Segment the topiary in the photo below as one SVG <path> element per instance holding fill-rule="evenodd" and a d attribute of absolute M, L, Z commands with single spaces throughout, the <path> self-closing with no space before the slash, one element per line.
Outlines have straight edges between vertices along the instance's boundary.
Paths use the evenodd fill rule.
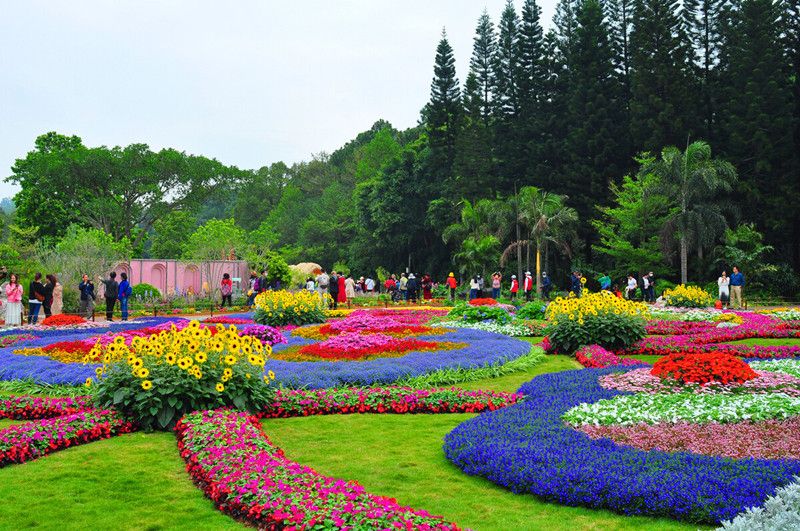
<path fill-rule="evenodd" d="M 131 298 L 137 300 L 148 301 L 161 300 L 161 293 L 159 289 L 152 285 L 147 283 L 140 283 L 132 286 L 132 293 Z"/>

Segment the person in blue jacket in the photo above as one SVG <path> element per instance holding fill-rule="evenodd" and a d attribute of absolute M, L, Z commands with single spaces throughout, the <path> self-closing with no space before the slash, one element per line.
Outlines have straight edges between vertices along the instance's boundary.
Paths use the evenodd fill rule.
<path fill-rule="evenodd" d="M 542 278 L 541 282 L 542 290 L 542 296 L 543 300 L 549 300 L 551 289 L 552 291 L 552 279 L 548 276 L 546 272 L 542 272 Z"/>
<path fill-rule="evenodd" d="M 730 303 L 733 308 L 735 304 L 737 308 L 742 308 L 742 296 L 743 288 L 745 284 L 745 280 L 744 276 L 740 271 L 737 266 L 733 266 L 732 270 L 733 272 L 730 276 Z"/>
<path fill-rule="evenodd" d="M 122 321 L 127 321 L 128 317 L 128 302 L 132 292 L 132 288 L 128 280 L 127 273 L 123 272 L 121 275 L 121 281 L 119 284 L 118 298 L 120 303 Z"/>

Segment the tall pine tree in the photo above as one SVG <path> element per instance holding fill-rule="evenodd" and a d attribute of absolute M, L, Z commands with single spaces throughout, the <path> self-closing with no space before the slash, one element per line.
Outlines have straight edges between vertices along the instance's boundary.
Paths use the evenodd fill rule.
<path fill-rule="evenodd" d="M 540 21 L 541 9 L 535 0 L 524 0 L 518 42 L 519 80 L 519 114 L 517 126 L 521 141 L 521 151 L 527 171 L 526 183 L 541 186 L 545 183 L 536 170 L 539 164 L 540 150 L 543 143 L 544 124 L 543 107 L 545 100 L 545 86 L 547 79 L 547 64 L 545 58 L 545 42 L 543 29 Z"/>
<path fill-rule="evenodd" d="M 478 21 L 473 42 L 473 50 L 470 62 L 470 72 L 474 75 L 477 86 L 476 92 L 479 96 L 481 116 L 487 127 L 492 113 L 491 104 L 492 92 L 495 84 L 493 66 L 493 62 L 496 51 L 496 36 L 494 27 L 488 14 L 485 9 Z"/>
<path fill-rule="evenodd" d="M 499 22 L 499 36 L 493 62 L 495 86 L 493 96 L 493 103 L 496 145 L 495 151 L 498 161 L 498 179 L 502 188 L 507 190 L 514 181 L 522 176 L 524 164 L 521 160 L 523 138 L 519 135 L 519 19 L 512 2 L 508 0 Z"/>
<path fill-rule="evenodd" d="M 635 150 L 646 150 L 656 152 L 669 145 L 685 145 L 689 136 L 695 136 L 695 114 L 693 110 L 694 93 L 692 89 L 692 67 L 688 43 L 678 11 L 678 0 L 635 0 L 633 16 L 633 31 L 631 37 L 631 65 L 632 69 L 631 84 L 631 131 Z"/>
<path fill-rule="evenodd" d="M 738 168 L 741 182 L 740 190 L 745 209 L 760 220 L 759 226 L 784 255 L 797 260 L 800 247 L 800 222 L 796 201 L 786 200 L 798 196 L 797 155 L 795 148 L 791 64 L 781 40 L 781 4 L 770 0 L 742 0 L 733 5 L 729 21 L 723 28 L 723 45 L 721 49 L 721 76 L 725 88 L 720 123 L 724 140 L 722 147 L 723 154 Z"/>
<path fill-rule="evenodd" d="M 460 89 L 456 75 L 455 62 L 453 50 L 447 39 L 446 32 L 443 30 L 441 39 L 437 47 L 434 68 L 434 76 L 431 86 L 431 98 L 425 109 L 424 114 L 430 149 L 430 169 L 433 176 L 442 181 L 448 181 L 452 176 L 452 168 L 455 157 L 455 146 L 461 120 L 461 106 Z"/>
<path fill-rule="evenodd" d="M 471 71 L 468 75 L 465 83 L 463 96 L 464 110 L 464 120 L 456 141 L 456 151 L 453 170 L 455 190 L 452 199 L 468 198 L 471 202 L 487 195 L 493 195 L 496 190 L 492 173 L 491 132 L 483 117 L 484 94 L 475 72 Z"/>
<path fill-rule="evenodd" d="M 624 174 L 626 154 L 624 144 L 625 132 L 622 126 L 621 86 L 615 71 L 614 55 L 609 38 L 609 29 L 599 0 L 583 0 L 577 11 L 570 76 L 567 120 L 570 128 L 566 143 L 567 163 L 563 173 L 562 184 L 556 191 L 567 194 L 582 219 L 591 219 L 595 214 L 595 207 L 606 203 L 610 183 Z M 590 251 L 596 235 L 590 225 L 583 224 L 579 234 L 586 243 L 587 260 L 591 260 Z"/>

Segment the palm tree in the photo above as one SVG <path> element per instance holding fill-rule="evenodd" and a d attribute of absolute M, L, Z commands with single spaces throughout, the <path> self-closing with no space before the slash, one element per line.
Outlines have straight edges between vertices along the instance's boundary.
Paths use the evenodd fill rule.
<path fill-rule="evenodd" d="M 518 238 L 506 248 L 503 254 L 503 261 L 510 255 L 511 250 L 517 250 L 518 256 L 521 248 L 526 246 L 529 251 L 534 246 L 535 252 L 537 294 L 541 294 L 541 248 L 549 242 L 559 245 L 567 252 L 569 252 L 568 238 L 578 220 L 577 212 L 572 208 L 565 205 L 566 196 L 550 193 L 531 186 L 521 188 L 518 196 L 520 221 L 526 226 L 529 238 L 525 241 Z"/>
<path fill-rule="evenodd" d="M 444 243 L 449 243 L 453 241 L 464 240 L 468 237 L 479 238 L 490 233 L 489 225 L 492 211 L 492 201 L 488 199 L 481 199 L 473 204 L 465 198 L 462 203 L 460 222 L 450 225 L 443 230 L 442 237 Z"/>
<path fill-rule="evenodd" d="M 459 273 L 464 274 L 469 271 L 473 274 L 478 271 L 485 275 L 486 266 L 492 264 L 498 255 L 499 249 L 499 240 L 494 235 L 488 235 L 477 238 L 469 237 L 462 241 L 461 250 L 453 256 L 453 261 L 458 264 Z"/>
<path fill-rule="evenodd" d="M 663 233 L 664 238 L 677 241 L 679 246 L 681 275 L 682 284 L 687 282 L 688 252 L 690 243 L 696 243 L 699 248 L 708 244 L 727 228 L 727 224 L 718 195 L 731 191 L 737 177 L 735 168 L 729 162 L 711 158 L 711 147 L 705 141 L 697 141 L 687 145 L 686 151 L 681 152 L 677 147 L 668 147 L 662 150 L 661 158 L 647 161 L 639 171 L 646 173 L 651 173 L 657 176 L 657 190 L 669 198 L 677 207 L 667 220 Z"/>

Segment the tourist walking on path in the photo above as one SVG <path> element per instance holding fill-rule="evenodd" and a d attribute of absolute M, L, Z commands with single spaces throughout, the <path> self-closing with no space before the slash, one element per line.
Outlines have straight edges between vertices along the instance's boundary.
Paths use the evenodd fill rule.
<path fill-rule="evenodd" d="M 408 301 L 408 296 L 407 287 L 408 279 L 405 273 L 402 273 L 399 283 L 399 289 L 401 294 L 404 301 Z"/>
<path fill-rule="evenodd" d="M 5 326 L 21 326 L 22 302 L 23 288 L 19 283 L 17 275 L 13 273 L 9 277 L 9 281 L 5 288 L 5 293 L 7 300 L 5 310 Z"/>
<path fill-rule="evenodd" d="M 121 282 L 119 283 L 118 296 L 120 304 L 122 321 L 128 321 L 128 307 L 129 299 L 132 294 L 132 288 L 128 280 L 127 273 L 123 272 L 121 274 Z"/>
<path fill-rule="evenodd" d="M 324 301 L 326 293 L 328 294 L 330 279 L 329 275 L 325 271 L 323 268 L 320 273 L 316 278 L 316 282 L 317 290 L 321 299 Z"/>
<path fill-rule="evenodd" d="M 87 319 L 90 319 L 93 313 L 94 307 L 94 302 L 96 297 L 94 284 L 93 283 L 87 274 L 84 274 L 81 282 L 78 287 L 80 294 L 80 315 Z"/>
<path fill-rule="evenodd" d="M 450 272 L 448 277 L 446 283 L 449 289 L 450 298 L 451 302 L 455 300 L 456 289 L 458 284 L 453 272 Z"/>
<path fill-rule="evenodd" d="M 531 272 L 527 271 L 525 274 L 523 289 L 525 296 L 525 300 L 529 302 L 531 300 L 531 296 L 533 288 L 533 284 L 534 284 Z M 546 273 L 543 273 L 543 281 L 546 277 Z"/>
<path fill-rule="evenodd" d="M 719 276 L 717 282 L 718 283 L 719 299 L 722 305 L 722 309 L 727 309 L 730 299 L 730 278 L 727 276 L 726 271 L 722 270 L 720 278 Z"/>
<path fill-rule="evenodd" d="M 552 280 L 546 272 L 542 272 L 542 296 L 543 300 L 550 300 L 550 293 L 552 289 Z M 527 300 L 530 300 L 530 297 L 528 296 Z"/>
<path fill-rule="evenodd" d="M 432 293 L 433 283 L 431 275 L 426 273 L 423 276 L 421 283 L 423 294 L 423 300 L 432 300 Z"/>
<path fill-rule="evenodd" d="M 355 297 L 355 288 L 356 284 L 352 276 L 348 275 L 345 281 L 345 292 L 347 299 L 351 299 Z"/>
<path fill-rule="evenodd" d="M 54 274 L 53 276 L 55 286 L 53 290 L 53 300 L 51 308 L 51 313 L 54 315 L 58 315 L 62 313 L 63 309 L 63 287 Z"/>
<path fill-rule="evenodd" d="M 407 285 L 407 290 L 409 301 L 416 303 L 417 299 L 418 286 L 417 279 L 413 273 L 409 275 Z"/>
<path fill-rule="evenodd" d="M 492 298 L 496 300 L 500 297 L 501 289 L 501 281 L 502 277 L 499 272 L 495 272 L 492 276 Z"/>
<path fill-rule="evenodd" d="M 221 305 L 224 309 L 226 300 L 230 308 L 232 305 L 232 292 L 233 290 L 232 281 L 229 273 L 224 273 L 221 282 L 220 288 L 222 299 Z"/>
<path fill-rule="evenodd" d="M 744 276 L 740 271 L 736 265 L 732 267 L 733 272 L 730 278 L 730 292 L 731 298 L 730 303 L 731 307 L 742 308 L 743 292 L 743 288 L 745 284 L 745 280 Z"/>
<path fill-rule="evenodd" d="M 375 290 L 376 285 L 374 280 L 371 276 L 366 278 L 364 285 L 365 287 L 366 293 L 370 294 L 374 292 Z"/>
<path fill-rule="evenodd" d="M 53 292 L 55 287 L 55 283 L 54 278 L 52 274 L 45 275 L 46 281 L 43 285 L 44 299 L 42 302 L 42 308 L 44 312 L 45 318 L 51 317 L 52 313 L 51 309 L 53 301 Z"/>
<path fill-rule="evenodd" d="M 480 285 L 478 281 L 478 277 L 476 276 L 471 278 L 470 285 L 469 300 L 475 299 L 479 297 L 478 292 L 479 294 Z"/>
<path fill-rule="evenodd" d="M 42 277 L 42 273 L 38 272 L 34 275 L 34 280 L 30 283 L 28 292 L 29 294 L 29 305 L 28 324 L 37 324 L 38 320 L 38 315 L 45 297 L 44 294 L 44 288 L 40 281 Z"/>
<path fill-rule="evenodd" d="M 338 276 L 338 303 L 346 303 L 348 298 L 346 290 L 347 289 L 345 276 L 343 274 Z"/>
<path fill-rule="evenodd" d="M 478 288 L 478 292 L 477 297 L 479 298 L 483 298 L 484 292 L 485 281 L 484 280 L 480 274 L 477 275 Z"/>
<path fill-rule="evenodd" d="M 106 319 L 109 321 L 113 321 L 113 314 L 119 294 L 119 284 L 116 280 L 117 273 L 113 271 L 109 273 L 109 279 L 107 280 L 100 279 L 104 286 L 104 296 L 106 307 Z"/>
<path fill-rule="evenodd" d="M 336 271 L 332 271 L 329 277 L 329 281 L 328 292 L 332 300 L 332 305 L 333 309 L 338 309 L 339 281 L 339 277 Z"/>
<path fill-rule="evenodd" d="M 647 291 L 646 296 L 647 300 L 652 303 L 655 303 L 656 299 L 655 294 L 655 279 L 654 274 L 651 270 L 646 276 L 648 283 Z"/>
<path fill-rule="evenodd" d="M 510 296 L 512 301 L 515 301 L 519 290 L 519 283 L 515 274 L 511 276 Z"/>
<path fill-rule="evenodd" d="M 646 302 L 650 302 L 649 295 L 650 290 L 649 277 L 646 275 L 642 275 L 642 290 L 643 300 Z"/>

